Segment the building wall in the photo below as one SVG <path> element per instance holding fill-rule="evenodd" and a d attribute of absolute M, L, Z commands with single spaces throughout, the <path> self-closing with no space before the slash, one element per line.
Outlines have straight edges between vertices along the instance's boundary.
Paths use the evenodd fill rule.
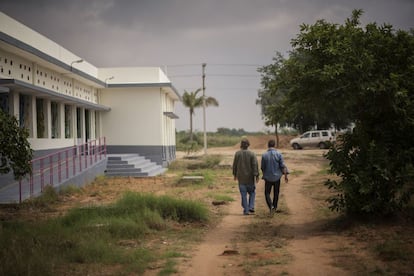
<path fill-rule="evenodd" d="M 167 166 L 169 162 L 176 159 L 176 151 L 175 118 L 171 118 L 164 115 L 162 118 L 162 133 L 163 131 L 162 140 L 163 150 L 162 154 L 164 162 L 163 165 Z M 167 93 L 161 93 L 161 101 L 162 113 L 167 112 L 173 112 L 174 110 L 175 101 L 169 97 Z"/>
<path fill-rule="evenodd" d="M 64 95 L 70 96 L 94 103 L 98 103 L 97 88 L 84 84 L 70 77 L 69 74 L 60 73 L 40 65 L 29 60 L 18 56 L 9 52 L 0 49 L 0 75 L 1 77 L 14 79 L 38 86 Z"/>
<path fill-rule="evenodd" d="M 148 157 L 154 162 L 166 166 L 170 161 L 175 159 L 175 119 L 167 117 L 163 112 L 172 112 L 174 109 L 174 100 L 169 97 L 161 88 L 151 87 L 142 88 L 134 87 L 127 88 L 116 88 L 106 89 L 101 92 L 101 104 L 111 105 L 111 111 L 107 113 L 102 113 L 102 131 L 106 138 L 108 153 L 118 154 L 119 153 L 136 153 Z"/>
<path fill-rule="evenodd" d="M 102 79 L 107 79 L 113 77 L 113 79 L 109 80 L 108 79 L 108 83 L 128 84 L 151 83 L 169 83 L 170 81 L 159 67 L 111 67 L 107 68 L 99 68 L 99 77 Z"/>
<path fill-rule="evenodd" d="M 167 161 L 175 158 L 175 119 L 170 116 L 166 116 L 164 112 L 173 113 L 175 101 L 179 100 L 179 96 L 171 85 L 170 81 L 159 67 L 142 67 L 98 68 L 85 61 L 79 62 L 80 58 L 56 43 L 0 12 L 0 80 L 16 80 L 17 84 L 11 85 L 10 91 L 0 95 L 0 103 L 2 108 L 17 118 L 22 126 L 28 128 L 30 135 L 29 140 L 33 149 L 39 153 L 45 153 L 83 143 L 88 140 L 105 136 L 110 151 L 142 152 L 151 156 L 159 163 Z M 107 85 L 112 83 L 120 86 L 113 88 Z"/>
<path fill-rule="evenodd" d="M 49 39 L 41 34 L 36 32 L 33 30 L 1 12 L 0 13 L 0 31 L 10 36 L 35 48 L 51 57 L 55 58 L 69 65 L 74 61 L 80 59 L 80 58 L 60 45 Z M 77 68 L 88 74 L 92 76 L 97 77 L 98 73 L 98 68 L 89 63 L 85 61 L 76 65 L 76 69 Z M 40 61 L 42 59 L 37 59 Z"/>
<path fill-rule="evenodd" d="M 29 141 L 33 149 L 39 153 L 57 149 L 69 147 L 85 141 L 84 130 L 85 125 L 82 118 L 81 122 L 82 126 L 83 138 L 79 142 L 76 124 L 76 105 L 66 103 L 62 100 L 56 99 L 52 101 L 46 97 L 33 96 L 31 92 L 17 92 L 12 90 L 7 95 L 9 107 L 5 109 L 15 116 L 22 126 L 26 127 L 29 131 Z M 54 70 L 47 68 L 15 54 L 0 49 L 0 78 L 13 79 L 67 96 L 96 104 L 98 103 L 98 89 L 82 83 Z M 45 130 L 43 135 L 38 135 L 40 131 L 37 126 L 38 117 L 37 111 L 37 99 L 43 99 L 44 103 L 43 112 L 44 117 L 43 122 Z M 93 139 L 97 138 L 95 127 L 95 110 L 89 110 L 91 115 L 90 126 L 90 135 L 89 139 Z M 66 135 L 65 130 L 65 104 L 71 110 L 70 117 L 66 119 L 70 124 L 70 135 Z M 51 104 L 57 105 L 56 116 L 52 116 Z M 55 122 L 57 126 L 56 131 L 52 131 L 52 126 Z M 84 107 L 81 112 L 85 112 Z M 52 124 L 52 118 L 55 120 Z"/>
<path fill-rule="evenodd" d="M 157 145 L 161 145 L 161 123 L 160 88 L 115 88 L 113 89 L 106 89 L 101 92 L 101 103 L 106 104 L 111 106 L 111 111 L 102 115 L 102 131 L 106 137 L 108 145 L 140 145 L 144 146 Z"/>

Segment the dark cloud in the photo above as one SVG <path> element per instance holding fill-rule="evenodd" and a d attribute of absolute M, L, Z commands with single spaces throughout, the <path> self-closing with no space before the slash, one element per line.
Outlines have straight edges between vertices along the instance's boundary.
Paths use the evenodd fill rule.
<path fill-rule="evenodd" d="M 353 9 L 364 9 L 364 14 L 360 20 L 364 24 L 371 22 L 388 23 L 399 29 L 408 30 L 414 26 L 414 0 L 408 0 L 265 0 L 86 0 L 59 1 L 55 0 L 0 0 L 0 10 L 10 16 L 60 44 L 98 67 L 115 66 L 160 66 L 166 68 L 176 88 L 182 93 L 184 89 L 195 90 L 201 86 L 201 63 L 207 62 L 207 93 L 221 101 L 220 107 L 208 110 L 209 117 L 208 128 L 214 130 L 218 127 L 243 128 L 249 130 L 259 130 L 264 127 L 260 117 L 260 112 L 255 103 L 259 86 L 259 78 L 245 76 L 257 74 L 255 66 L 232 66 L 236 64 L 270 64 L 276 51 L 286 53 L 290 48 L 290 40 L 299 33 L 299 26 L 303 23 L 312 24 L 319 19 L 341 24 L 350 16 Z M 178 129 L 188 129 L 187 111 L 181 106 L 177 106 L 177 112 L 182 119 L 176 121 Z M 201 128 L 202 114 L 196 114 L 195 128 Z M 241 77 L 218 77 L 213 75 L 228 75 L 237 72 Z M 247 110 L 251 112 L 242 112 L 244 117 L 240 120 L 240 110 Z M 177 75 L 188 75 L 192 77 L 177 77 Z M 223 64 L 228 66 L 214 66 L 214 64 Z M 237 106 L 233 103 L 237 98 Z"/>

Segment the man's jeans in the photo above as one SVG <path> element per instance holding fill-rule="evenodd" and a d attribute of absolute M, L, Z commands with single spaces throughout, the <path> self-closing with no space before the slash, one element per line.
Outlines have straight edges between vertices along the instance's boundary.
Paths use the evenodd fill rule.
<path fill-rule="evenodd" d="M 270 210 L 272 210 L 272 208 L 277 209 L 278 205 L 279 194 L 280 186 L 280 179 L 274 182 L 273 182 L 265 180 L 265 196 L 266 202 Z M 273 201 L 270 195 L 273 188 Z"/>
<path fill-rule="evenodd" d="M 251 185 L 243 184 L 239 184 L 239 189 L 241 196 L 241 204 L 243 208 L 243 213 L 245 214 L 249 214 L 249 210 L 254 210 L 255 204 L 255 184 L 249 184 Z M 249 195 L 249 198 L 247 198 L 247 195 Z"/>

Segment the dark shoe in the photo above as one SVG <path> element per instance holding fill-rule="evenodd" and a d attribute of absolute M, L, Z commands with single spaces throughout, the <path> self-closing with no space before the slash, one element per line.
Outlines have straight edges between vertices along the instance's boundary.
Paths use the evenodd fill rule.
<path fill-rule="evenodd" d="M 249 212 L 251 213 L 255 213 L 255 210 L 254 209 L 250 209 Z"/>
<path fill-rule="evenodd" d="M 270 217 L 273 217 L 276 212 L 276 209 L 275 208 L 271 208 L 270 211 Z"/>

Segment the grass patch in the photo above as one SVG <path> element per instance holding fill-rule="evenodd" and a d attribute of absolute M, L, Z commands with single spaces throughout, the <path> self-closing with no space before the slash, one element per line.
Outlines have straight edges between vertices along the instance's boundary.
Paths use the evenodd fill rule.
<path fill-rule="evenodd" d="M 219 201 L 230 202 L 234 201 L 234 198 L 231 196 L 219 193 L 211 192 L 210 192 L 206 194 L 208 197 L 214 199 L 212 200 Z"/>
<path fill-rule="evenodd" d="M 144 194 L 128 192 L 114 204 L 71 209 L 65 216 L 42 221 L 32 222 L 0 221 L 0 261 L 2 265 L 0 269 L 0 275 L 55 275 L 59 269 L 71 264 L 77 264 L 83 266 L 98 264 L 117 266 L 121 264 L 123 270 L 114 274 L 131 272 L 142 274 L 152 261 L 157 260 L 158 253 L 142 246 L 146 237 L 152 233 L 168 232 L 169 221 L 184 222 L 206 222 L 208 218 L 208 210 L 201 203 L 164 196 L 158 197 L 151 194 Z M 177 253 L 171 253 L 163 257 L 167 258 L 165 271 L 173 271 L 174 263 L 170 260 L 181 255 Z M 50 194 L 44 199 L 49 202 Z M 126 239 L 133 242 L 125 243 Z"/>
<path fill-rule="evenodd" d="M 322 169 L 317 172 L 317 175 L 322 176 L 329 176 L 333 174 L 331 173 L 329 164 L 325 164 Z"/>
<path fill-rule="evenodd" d="M 62 196 L 77 195 L 84 193 L 82 188 L 75 185 L 66 185 L 68 186 L 60 187 L 58 193 L 58 194 Z"/>
<path fill-rule="evenodd" d="M 300 170 L 291 170 L 293 171 L 289 171 L 289 174 L 294 176 L 298 176 L 304 174 L 304 171 Z"/>
<path fill-rule="evenodd" d="M 407 247 L 406 248 L 406 243 L 402 240 L 398 238 L 392 238 L 378 243 L 374 248 L 374 249 L 376 253 L 382 260 L 386 261 L 390 261 L 401 260 L 406 261 L 412 259 L 412 254 L 411 250 Z"/>
<path fill-rule="evenodd" d="M 47 209 L 51 207 L 51 205 L 55 204 L 55 203 L 59 202 L 59 196 L 57 192 L 52 186 L 48 185 L 44 187 L 42 192 L 39 196 L 30 198 L 26 200 L 21 204 L 16 206 L 18 209 L 33 208 Z"/>

